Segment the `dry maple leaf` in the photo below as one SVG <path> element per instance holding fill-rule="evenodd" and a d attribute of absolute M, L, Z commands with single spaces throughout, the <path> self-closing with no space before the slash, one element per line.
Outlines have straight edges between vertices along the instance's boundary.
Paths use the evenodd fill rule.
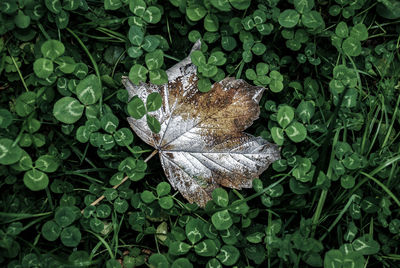
<path fill-rule="evenodd" d="M 176 189 L 191 203 L 195 202 L 203 208 L 210 199 L 213 189 L 222 186 L 238 189 L 251 187 L 253 179 L 258 177 L 271 163 L 280 158 L 280 151 L 277 145 L 270 143 L 259 137 L 254 137 L 241 131 L 249 127 L 259 116 L 259 104 L 264 88 L 252 86 L 243 80 L 228 77 L 212 86 L 211 90 L 206 93 L 199 92 L 197 86 L 197 74 L 196 67 L 191 62 L 190 55 L 183 60 L 167 70 L 168 83 L 160 86 L 142 83 L 136 87 L 126 76 L 122 81 L 128 91 L 131 98 L 136 95 L 144 101 L 151 92 L 158 92 L 162 97 L 163 103 L 160 109 L 149 114 L 158 119 L 161 124 L 161 129 L 159 133 L 153 133 L 148 126 L 145 117 L 139 120 L 129 117 L 128 121 L 132 128 L 141 139 L 158 150 L 162 165 L 169 182 Z M 192 51 L 200 48 L 200 41 L 193 46 Z"/>

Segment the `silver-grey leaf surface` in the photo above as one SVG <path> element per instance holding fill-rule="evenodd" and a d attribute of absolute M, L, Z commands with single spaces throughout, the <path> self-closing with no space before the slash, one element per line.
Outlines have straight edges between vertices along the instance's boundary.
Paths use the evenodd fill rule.
<path fill-rule="evenodd" d="M 161 123 L 161 129 L 159 133 L 154 133 L 149 129 L 145 118 L 139 119 L 128 118 L 131 127 L 140 138 L 158 150 L 162 165 L 166 175 L 172 186 L 179 191 L 190 203 L 194 202 L 203 207 L 211 197 L 211 191 L 220 185 L 238 189 L 251 187 L 253 179 L 258 177 L 272 162 L 280 158 L 280 152 L 278 146 L 270 143 L 261 138 L 241 132 L 253 124 L 259 115 L 259 101 L 265 88 L 252 86 L 240 79 L 227 78 L 213 85 L 211 91 L 204 93 L 198 92 L 196 67 L 192 64 L 189 56 L 166 71 L 170 82 L 160 86 L 142 83 L 136 86 L 131 83 L 127 77 L 123 78 L 123 83 L 129 92 L 130 97 L 136 95 L 144 101 L 151 92 L 159 92 L 163 100 L 162 106 L 158 111 L 148 113 L 155 117 Z M 197 42 L 192 50 L 200 48 L 201 43 Z"/>

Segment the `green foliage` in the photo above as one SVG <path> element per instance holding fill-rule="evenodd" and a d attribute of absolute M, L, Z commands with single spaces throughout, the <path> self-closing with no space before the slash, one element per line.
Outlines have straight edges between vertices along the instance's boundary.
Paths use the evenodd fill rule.
<path fill-rule="evenodd" d="M 157 110 L 161 107 L 162 103 L 162 98 L 158 92 L 153 92 L 147 96 L 146 105 L 144 103 L 138 96 L 134 96 L 129 102 L 127 106 L 127 110 L 129 115 L 136 119 L 140 119 L 146 115 L 146 120 L 147 124 L 151 130 L 155 133 L 159 132 L 161 128 L 160 122 L 153 116 L 148 112 L 153 112 Z"/>
<path fill-rule="evenodd" d="M 0 201 L 0 266 L 9 267 L 278 267 L 398 267 L 400 229 L 399 206 L 399 125 L 400 121 L 399 0 L 338 0 L 326 1 L 304 0 L 279 1 L 243 0 L 112 0 L 98 1 L 76 0 L 1 0 L 0 5 L 0 168 L 2 197 Z M 155 134 L 169 122 L 158 122 L 154 116 L 163 106 L 163 99 L 156 89 L 168 82 L 166 70 L 189 55 L 192 45 L 200 39 L 202 48 L 189 56 L 198 72 L 198 89 L 203 92 L 209 91 L 213 84 L 229 76 L 266 88 L 260 102 L 260 116 L 246 132 L 280 145 L 282 157 L 246 189 L 218 188 L 209 193 L 212 200 L 203 208 L 188 203 L 166 179 L 158 160 L 144 161 L 153 150 L 130 129 L 127 117 L 143 120 Z M 129 96 L 120 81 L 126 75 L 136 86 L 151 82 L 154 92 L 146 96 Z M 96 205 L 91 204 L 102 195 L 104 199 Z M 235 158 L 239 165 L 244 159 Z M 223 183 L 229 185 L 229 177 Z"/>
<path fill-rule="evenodd" d="M 216 51 L 211 53 L 208 60 L 202 51 L 196 49 L 191 55 L 191 59 L 194 65 L 198 67 L 199 76 L 198 87 L 201 92 L 208 92 L 211 88 L 211 84 L 210 79 L 217 81 L 221 80 L 224 76 L 224 72 L 217 67 L 225 64 L 227 60 L 224 53 L 221 51 Z"/>

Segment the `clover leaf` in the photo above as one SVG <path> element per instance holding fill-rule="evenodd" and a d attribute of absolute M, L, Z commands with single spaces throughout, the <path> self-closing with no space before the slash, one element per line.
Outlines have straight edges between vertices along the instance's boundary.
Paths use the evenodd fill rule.
<path fill-rule="evenodd" d="M 220 211 L 216 212 L 211 216 L 211 220 L 214 226 L 217 230 L 225 230 L 232 226 L 233 222 L 231 216 L 228 211 L 227 209 Z"/>
<path fill-rule="evenodd" d="M 240 254 L 239 250 L 235 247 L 231 245 L 225 245 L 221 247 L 220 251 L 216 257 L 223 264 L 228 266 L 232 266 L 233 265 L 238 261 Z"/>
<path fill-rule="evenodd" d="M 292 28 L 298 24 L 300 18 L 300 14 L 295 10 L 291 9 L 285 9 L 279 16 L 279 24 L 284 27 L 287 28 Z"/>
<path fill-rule="evenodd" d="M 83 105 L 76 99 L 72 97 L 63 97 L 55 103 L 53 111 L 55 118 L 64 123 L 70 124 L 74 123 L 80 119 L 83 113 L 84 109 L 84 105 Z"/>
<path fill-rule="evenodd" d="M 198 21 L 202 19 L 207 13 L 207 11 L 204 6 L 197 4 L 193 4 L 189 6 L 188 7 L 186 10 L 186 14 L 189 19 L 193 21 Z"/>
<path fill-rule="evenodd" d="M 157 85 L 161 85 L 167 82 L 168 78 L 165 71 L 161 69 L 164 62 L 164 55 L 161 49 L 157 49 L 156 51 L 150 52 L 145 55 L 145 61 L 147 68 L 139 64 L 136 64 L 132 66 L 129 73 L 129 77 L 133 83 L 138 84 L 143 81 L 144 83 L 147 78 L 147 74 L 149 74 L 150 82 Z"/>
<path fill-rule="evenodd" d="M 307 134 L 307 130 L 304 125 L 294 120 L 294 109 L 289 106 L 285 105 L 278 108 L 277 119 L 278 123 L 281 127 L 271 127 L 271 134 L 274 141 L 276 143 L 279 145 L 282 145 L 284 141 L 284 132 L 292 141 L 297 143 L 302 141 L 306 138 Z"/>
<path fill-rule="evenodd" d="M 207 92 L 211 89 L 211 85 L 210 78 L 216 81 L 220 80 L 219 78 L 224 72 L 217 67 L 225 64 L 227 60 L 224 53 L 220 51 L 216 51 L 211 53 L 208 60 L 202 51 L 197 50 L 190 54 L 191 58 L 194 65 L 196 65 L 198 69 L 199 75 L 198 85 L 199 91 L 203 92 Z"/>
<path fill-rule="evenodd" d="M 51 221 L 47 221 L 42 227 L 42 234 L 45 239 L 49 241 L 55 241 L 60 235 L 62 229 L 61 228 L 54 220 L 49 220 Z"/>
<path fill-rule="evenodd" d="M 159 22 L 161 18 L 162 13 L 160 9 L 156 6 L 147 6 L 146 2 L 143 0 L 133 0 L 129 2 L 129 8 L 131 12 L 135 15 L 131 20 L 134 24 L 140 27 L 144 26 L 144 24 L 149 23 L 150 23 L 154 24 Z"/>
<path fill-rule="evenodd" d="M 1 138 L 0 141 L 0 164 L 5 165 L 10 165 L 15 163 L 19 161 L 22 156 L 23 152 L 23 151 L 19 146 L 15 144 L 15 142 L 10 139 L 6 138 Z"/>
<path fill-rule="evenodd" d="M 115 10 L 119 9 L 122 5 L 122 4 L 121 0 L 105 0 L 104 2 L 104 6 L 105 10 Z"/>
<path fill-rule="evenodd" d="M 87 120 L 84 126 L 79 127 L 76 132 L 76 136 L 77 140 L 83 143 L 89 141 L 93 146 L 101 148 L 105 150 L 109 150 L 113 148 L 116 144 L 120 146 L 129 146 L 133 141 L 133 135 L 130 129 L 126 128 L 122 128 L 118 129 L 119 121 L 117 117 L 110 112 L 108 112 L 101 118 L 100 122 L 97 118 L 89 119 Z M 97 132 L 101 129 L 104 130 L 106 133 Z"/>
<path fill-rule="evenodd" d="M 213 200 L 218 206 L 223 207 L 227 207 L 229 202 L 229 199 L 228 194 L 224 189 L 220 188 L 216 188 L 212 193 Z"/>
<path fill-rule="evenodd" d="M 132 46 L 129 47 L 127 51 L 128 55 L 133 58 L 138 58 L 143 55 L 144 51 L 149 52 L 153 52 L 160 44 L 160 39 L 157 37 L 153 35 L 145 35 L 144 29 L 136 25 L 132 25 L 129 30 L 128 34 L 128 38 Z"/>
<path fill-rule="evenodd" d="M 266 23 L 267 17 L 267 16 L 263 10 L 259 9 L 258 9 L 254 11 L 254 13 L 250 16 L 245 17 L 241 22 L 243 26 L 244 29 L 248 31 L 253 30 L 251 29 L 256 28 L 258 32 L 262 35 L 267 35 L 271 33 L 273 29 L 273 25 L 270 23 Z"/>

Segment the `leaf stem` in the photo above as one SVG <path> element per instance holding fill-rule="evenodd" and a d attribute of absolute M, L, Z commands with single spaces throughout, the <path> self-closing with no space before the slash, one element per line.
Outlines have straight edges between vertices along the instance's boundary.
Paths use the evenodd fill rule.
<path fill-rule="evenodd" d="M 51 37 L 49 35 L 45 30 L 43 26 L 39 21 L 38 24 L 37 24 L 40 30 L 44 36 L 47 40 L 51 40 Z"/>
<path fill-rule="evenodd" d="M 180 62 L 180 60 L 175 57 L 169 55 L 164 53 L 164 57 L 170 59 L 174 60 L 175 61 Z"/>
<path fill-rule="evenodd" d="M 121 54 L 118 58 L 116 62 L 113 67 L 111 75 L 112 79 L 114 77 L 115 71 L 117 66 L 125 54 L 126 52 L 126 51 L 125 49 L 123 53 L 121 53 Z"/>
<path fill-rule="evenodd" d="M 310 137 L 308 136 L 306 136 L 306 139 L 313 144 L 318 147 L 321 147 L 321 144 L 320 144 Z"/>
<path fill-rule="evenodd" d="M 14 58 L 11 54 L 9 49 L 7 48 L 9 54 L 16 69 L 22 83 L 27 93 L 28 91 L 29 93 L 29 90 L 24 79 L 20 70 Z"/>
<path fill-rule="evenodd" d="M 95 206 L 102 201 L 105 197 L 103 194 L 102 196 L 101 196 L 90 204 L 89 206 Z M 128 180 L 130 178 L 127 176 L 125 176 L 121 181 L 120 183 L 112 187 L 114 189 L 116 189 Z M 154 150 L 144 161 L 145 163 L 149 161 L 156 153 L 157 155 L 158 150 Z M 80 211 L 83 215 L 84 212 L 84 209 Z"/>
<path fill-rule="evenodd" d="M 243 195 L 242 195 L 235 189 L 231 190 L 238 196 L 238 198 L 242 200 L 243 199 L 244 199 Z"/>
<path fill-rule="evenodd" d="M 50 190 L 49 191 L 49 187 L 46 187 L 45 190 L 48 200 L 51 210 L 54 211 L 55 208 L 54 205 Z"/>
<path fill-rule="evenodd" d="M 25 126 L 26 120 L 24 120 L 23 124 L 17 137 L 13 143 L 12 146 L 13 146 L 17 145 L 22 137 L 23 134 L 25 130 Z"/>
<path fill-rule="evenodd" d="M 110 36 L 120 40 L 121 41 L 125 42 L 129 39 L 127 37 L 122 34 L 111 30 L 103 27 L 99 27 L 95 30 L 97 30 Z"/>
<path fill-rule="evenodd" d="M 158 153 L 158 150 L 154 150 L 144 161 L 144 162 L 148 162 L 152 157 Z"/>

